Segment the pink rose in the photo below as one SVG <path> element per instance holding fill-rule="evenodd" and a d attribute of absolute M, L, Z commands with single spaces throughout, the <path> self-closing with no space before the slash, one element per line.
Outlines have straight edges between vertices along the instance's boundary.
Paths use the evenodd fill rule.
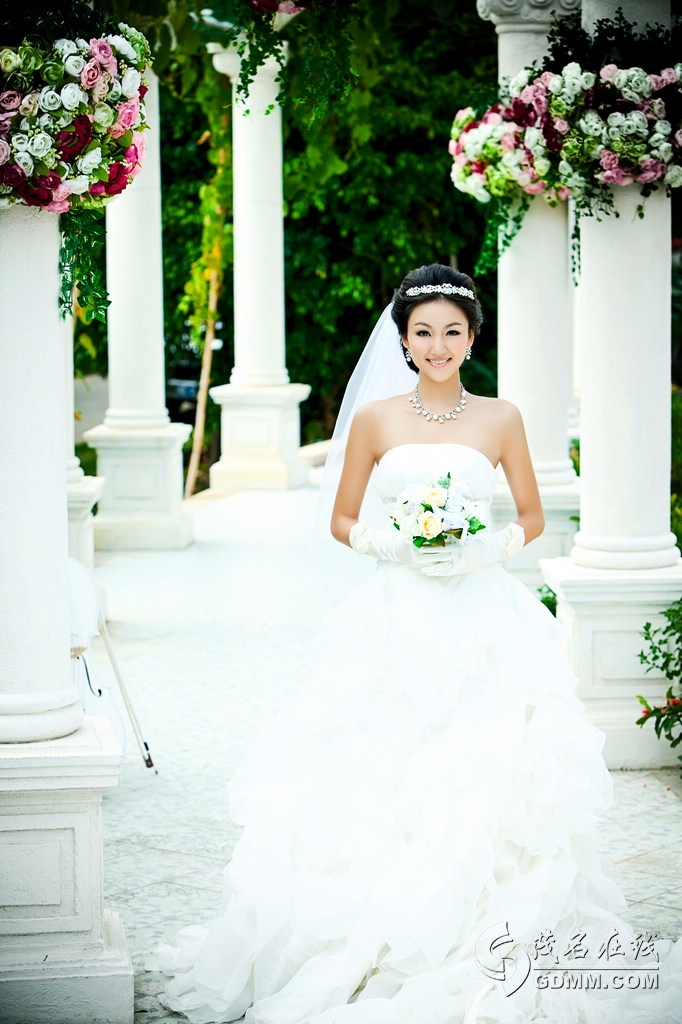
<path fill-rule="evenodd" d="M 468 163 L 468 159 L 465 153 L 459 153 L 454 160 L 454 164 L 455 168 L 460 169 Z"/>
<path fill-rule="evenodd" d="M 448 146 L 448 151 L 451 156 L 455 157 L 457 154 L 457 143 L 454 139 L 450 139 Z"/>
<path fill-rule="evenodd" d="M 92 56 L 113 76 L 117 73 L 117 62 L 110 45 L 106 40 L 90 39 L 90 48 Z"/>
<path fill-rule="evenodd" d="M 0 138 L 10 135 L 12 118 L 15 116 L 15 112 L 9 112 L 5 113 L 0 113 Z"/>
<path fill-rule="evenodd" d="M 95 182 L 88 190 L 89 194 L 100 196 L 98 195 L 103 195 L 105 191 L 105 187 L 103 182 Z"/>
<path fill-rule="evenodd" d="M 563 201 L 569 198 L 571 192 L 569 188 L 565 186 L 562 186 L 558 189 L 557 194 L 558 198 Z"/>
<path fill-rule="evenodd" d="M 611 170 L 618 166 L 618 158 L 617 154 L 607 149 L 601 151 L 600 160 L 601 165 L 604 170 Z"/>
<path fill-rule="evenodd" d="M 667 84 L 664 79 L 660 76 L 655 74 L 651 74 L 648 76 L 652 85 L 652 89 L 654 92 L 659 91 Z"/>
<path fill-rule="evenodd" d="M 653 158 L 646 158 L 640 165 L 640 170 L 636 177 L 637 181 L 643 183 L 649 183 L 654 181 L 663 176 L 667 169 L 666 164 Z"/>
<path fill-rule="evenodd" d="M 500 114 L 494 111 L 487 111 L 483 117 L 482 122 L 488 124 L 498 124 L 502 123 L 502 118 Z"/>
<path fill-rule="evenodd" d="M 6 111 L 13 111 L 18 109 L 22 101 L 22 95 L 16 90 L 6 90 L 0 94 L 0 109 Z"/>
<path fill-rule="evenodd" d="M 661 71 L 660 76 L 666 84 L 676 84 L 678 80 L 677 74 L 674 68 L 666 68 Z"/>
<path fill-rule="evenodd" d="M 554 125 L 555 131 L 562 135 L 567 134 L 570 129 L 569 123 L 565 120 L 560 118 L 554 119 Z"/>
<path fill-rule="evenodd" d="M 613 83 L 618 70 L 617 66 L 614 64 L 607 64 L 600 70 L 600 77 L 602 81 Z"/>
<path fill-rule="evenodd" d="M 524 187 L 524 191 L 528 194 L 532 195 L 537 194 L 541 192 L 545 189 L 545 184 L 541 181 L 536 181 Z"/>
<path fill-rule="evenodd" d="M 58 186 L 54 188 L 52 194 L 53 200 L 60 201 L 66 200 L 71 193 L 70 187 L 62 181 Z"/>
<path fill-rule="evenodd" d="M 80 78 L 81 84 L 84 89 L 90 89 L 102 78 L 102 69 L 99 62 L 93 57 L 84 67 L 81 73 Z"/>
<path fill-rule="evenodd" d="M 625 171 L 621 166 L 617 166 L 612 169 L 605 170 L 601 176 L 601 180 L 606 183 L 616 184 L 622 186 L 626 186 L 632 184 L 634 179 L 632 174 Z"/>
<path fill-rule="evenodd" d="M 501 148 L 507 152 L 512 152 L 516 147 L 513 133 L 509 132 L 504 134 L 500 140 L 500 144 Z"/>
<path fill-rule="evenodd" d="M 68 212 L 70 208 L 70 202 L 65 199 L 61 200 L 53 200 L 43 206 L 44 209 L 51 212 L 62 213 Z"/>
<path fill-rule="evenodd" d="M 10 154 L 10 148 L 8 144 L 4 139 L 0 139 L 0 165 L 4 164 L 8 161 Z"/>
<path fill-rule="evenodd" d="M 682 147 L 682 128 L 675 133 L 673 137 L 674 142 L 678 147 Z"/>
<path fill-rule="evenodd" d="M 122 104 L 118 108 L 118 114 L 117 121 L 109 131 L 110 135 L 114 138 L 118 138 L 135 125 L 139 117 L 139 99 L 136 97 Z"/>
<path fill-rule="evenodd" d="M 543 86 L 548 87 L 553 80 L 557 77 L 554 73 L 548 71 L 544 71 L 539 77 L 537 81 L 543 85 Z"/>

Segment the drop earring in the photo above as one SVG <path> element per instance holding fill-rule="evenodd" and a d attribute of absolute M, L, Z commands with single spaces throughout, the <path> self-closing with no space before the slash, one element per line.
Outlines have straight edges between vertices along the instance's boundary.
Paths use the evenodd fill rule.
<path fill-rule="evenodd" d="M 472 352 L 472 348 L 471 346 L 467 346 L 465 354 L 465 359 L 470 361 Z"/>
<path fill-rule="evenodd" d="M 408 362 L 412 362 L 412 355 L 411 351 L 409 347 L 408 346 L 405 350 L 405 355 L 406 359 Z"/>

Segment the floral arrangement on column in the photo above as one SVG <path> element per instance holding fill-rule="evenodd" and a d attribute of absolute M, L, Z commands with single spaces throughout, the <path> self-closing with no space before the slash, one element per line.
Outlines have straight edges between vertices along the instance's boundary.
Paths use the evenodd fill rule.
<path fill-rule="evenodd" d="M 100 210 L 107 201 L 121 193 L 140 172 L 144 158 L 145 98 L 147 87 L 143 75 L 152 58 L 145 36 L 123 23 L 116 32 L 96 38 L 60 38 L 47 45 L 26 38 L 16 47 L 0 48 L 0 210 L 19 203 L 62 215 L 83 214 L 78 219 L 62 217 L 62 308 L 71 309 L 73 279 L 78 274 L 81 300 L 87 313 L 103 318 L 103 285 L 94 264 L 87 266 L 88 241 L 96 243 L 102 228 L 86 213 Z M 81 250 L 76 271 L 76 250 Z"/>
<path fill-rule="evenodd" d="M 490 269 L 519 229 L 532 197 L 540 194 L 551 206 L 572 197 L 577 211 L 574 254 L 577 250 L 580 217 L 613 213 L 613 186 L 638 186 L 644 199 L 659 187 L 668 191 L 682 184 L 682 63 L 664 64 L 671 51 L 671 33 L 656 27 L 657 48 L 648 37 L 637 36 L 620 12 L 614 22 L 600 21 L 591 40 L 571 17 L 555 24 L 550 39 L 550 54 L 542 68 L 526 68 L 512 80 L 502 98 L 479 115 L 471 106 L 457 112 L 448 149 L 453 157 L 452 178 L 455 187 L 488 206 L 487 231 L 478 269 Z M 649 70 L 609 58 L 642 38 L 660 62 Z M 588 58 L 556 64 L 556 51 L 571 56 L 582 51 Z"/>

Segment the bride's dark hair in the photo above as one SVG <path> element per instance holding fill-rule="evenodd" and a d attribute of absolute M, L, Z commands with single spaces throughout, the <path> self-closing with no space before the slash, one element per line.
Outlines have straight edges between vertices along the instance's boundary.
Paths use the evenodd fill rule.
<path fill-rule="evenodd" d="M 408 366 L 416 372 L 417 368 L 407 358 L 402 340 L 407 333 L 409 317 L 413 309 L 420 304 L 437 299 L 443 299 L 454 303 L 465 313 L 470 328 L 476 336 L 479 332 L 483 319 L 481 304 L 475 294 L 475 285 L 469 276 L 446 265 L 435 263 L 429 265 L 425 265 L 409 273 L 394 293 L 391 314 L 401 337 L 401 344 Z M 469 290 L 474 297 L 457 293 L 449 294 L 436 291 L 428 291 L 415 295 L 407 295 L 408 290 L 416 288 L 426 288 L 446 285 Z"/>

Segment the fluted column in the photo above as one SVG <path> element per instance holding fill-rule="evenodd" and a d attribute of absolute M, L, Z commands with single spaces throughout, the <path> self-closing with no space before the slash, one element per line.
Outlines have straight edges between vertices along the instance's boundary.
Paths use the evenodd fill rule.
<path fill-rule="evenodd" d="M 541 493 L 547 526 L 541 538 L 516 556 L 511 563 L 512 570 L 529 585 L 537 586 L 541 581 L 538 558 L 568 554 L 575 529 L 572 519 L 578 512 L 578 482 L 569 454 L 568 420 L 572 383 L 571 285 L 568 258 L 567 212 L 564 203 L 552 209 L 539 195 L 533 198 L 520 230 L 500 260 L 498 271 L 498 394 L 518 405 L 523 415 L 532 459 Z M 479 15 L 494 22 L 498 36 L 499 79 L 501 83 L 515 76 L 524 67 L 545 57 L 551 15 L 566 15 L 578 9 L 580 0 L 477 0 Z M 514 504 L 506 482 L 500 486 L 494 505 L 494 519 L 502 523 L 514 517 Z"/>
<path fill-rule="evenodd" d="M 300 456 L 299 404 L 309 395 L 310 386 L 290 383 L 285 360 L 284 268 L 281 108 L 277 100 L 279 64 L 272 58 L 257 70 L 246 100 L 235 90 L 241 61 L 236 49 L 212 46 L 215 69 L 232 80 L 232 136 L 234 243 L 235 364 L 228 384 L 211 388 L 211 397 L 221 405 L 221 460 L 210 469 L 211 488 L 222 492 L 247 487 L 291 487 L 307 481 L 308 468 Z"/>
<path fill-rule="evenodd" d="M 660 622 L 660 612 L 682 593 L 680 554 L 670 529 L 670 339 L 671 235 L 670 202 L 661 191 L 646 200 L 643 220 L 635 212 L 641 200 L 638 187 L 613 187 L 616 216 L 584 219 L 581 226 L 581 281 L 576 300 L 581 343 L 581 519 L 570 558 L 549 560 L 542 565 L 544 577 L 558 595 L 558 615 L 565 628 L 568 654 L 580 678 L 580 693 L 592 718 L 607 734 L 605 753 L 611 767 L 642 767 L 674 762 L 674 751 L 656 739 L 653 730 L 640 730 L 633 724 L 638 714 L 637 693 L 644 694 L 658 704 L 668 685 L 663 676 L 644 673 L 636 654 L 644 647 L 641 632 L 646 621 Z M 583 7 L 583 23 L 589 31 L 597 18 L 612 18 L 620 5 L 629 21 L 670 23 L 668 2 L 592 0 Z"/>
<path fill-rule="evenodd" d="M 192 430 L 188 424 L 171 424 L 165 406 L 159 96 L 157 78 L 148 71 L 149 89 L 145 101 L 149 129 L 144 133 L 146 153 L 142 171 L 120 196 L 107 205 L 107 285 L 111 301 L 107 316 L 109 364 L 108 382 L 109 404 L 103 424 L 84 433 L 84 439 L 98 451 L 98 469 L 106 480 L 95 523 L 96 546 L 100 548 L 183 548 L 193 539 L 192 519 L 182 509 L 183 477 L 182 447 Z"/>

